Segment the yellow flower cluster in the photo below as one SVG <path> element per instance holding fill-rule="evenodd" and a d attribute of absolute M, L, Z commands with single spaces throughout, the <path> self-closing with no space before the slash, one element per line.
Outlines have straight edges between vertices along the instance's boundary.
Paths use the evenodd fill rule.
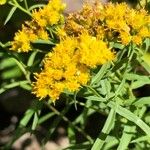
<path fill-rule="evenodd" d="M 131 42 L 132 42 L 138 45 L 141 44 L 143 39 L 149 37 L 150 37 L 150 17 L 146 11 L 144 10 L 136 10 L 129 7 L 126 3 L 116 4 L 109 3 L 105 5 L 102 5 L 102 4 L 98 2 L 93 5 L 90 5 L 86 4 L 81 11 L 77 12 L 78 13 L 71 14 L 68 16 L 67 21 L 65 28 L 65 29 L 68 34 L 72 34 L 76 35 L 81 33 L 84 30 L 88 30 L 89 33 L 97 37 L 106 41 L 115 41 L 120 42 L 125 45 L 127 45 Z"/>
<path fill-rule="evenodd" d="M 73 92 L 79 89 L 82 85 L 86 85 L 90 79 L 90 69 L 103 64 L 106 62 L 114 59 L 114 54 L 107 48 L 106 43 L 101 40 L 99 40 L 95 37 L 91 36 L 87 33 L 83 33 L 77 37 L 71 37 L 67 36 L 62 40 L 59 41 L 61 42 L 55 46 L 57 47 L 54 47 L 52 52 L 48 53 L 48 54 L 44 62 L 44 67 L 43 71 L 39 74 L 36 74 L 36 82 L 34 83 L 33 90 L 37 97 L 44 98 L 48 96 L 54 101 L 58 99 L 60 95 L 64 90 L 69 90 L 67 91 Z"/>
<path fill-rule="evenodd" d="M 22 30 L 17 32 L 15 35 L 14 40 L 12 43 L 12 46 L 10 50 L 13 50 L 19 52 L 27 52 L 30 50 L 32 50 L 31 43 L 36 40 L 38 39 L 47 40 L 50 38 L 46 29 L 47 26 L 50 26 L 61 23 L 62 19 L 63 19 L 62 12 L 65 7 L 65 6 L 62 2 L 61 4 L 61 0 L 51 0 L 46 6 L 41 9 L 37 10 L 34 10 L 32 13 L 32 17 L 33 17 L 31 21 L 27 21 L 23 26 L 22 24 Z"/>
<path fill-rule="evenodd" d="M 12 43 L 12 46 L 10 50 L 13 50 L 19 52 L 29 52 L 27 51 L 32 50 L 31 46 L 31 42 L 32 42 L 38 39 L 46 40 L 50 39 L 49 38 L 47 31 L 40 27 L 33 27 L 35 28 L 28 27 L 24 25 L 22 26 L 22 30 L 17 32 L 15 35 L 14 40 Z M 29 22 L 25 22 L 28 24 L 29 24 Z"/>
<path fill-rule="evenodd" d="M 59 20 L 61 23 L 61 20 L 64 20 L 63 17 L 62 13 L 65 7 L 65 4 L 62 4 L 60 0 L 51 0 L 53 1 L 49 1 L 49 2 L 44 8 L 37 11 L 38 10 L 33 11 L 32 15 L 34 20 L 38 23 L 38 25 L 43 27 L 51 25 L 50 26 L 57 24 L 58 24 Z"/>

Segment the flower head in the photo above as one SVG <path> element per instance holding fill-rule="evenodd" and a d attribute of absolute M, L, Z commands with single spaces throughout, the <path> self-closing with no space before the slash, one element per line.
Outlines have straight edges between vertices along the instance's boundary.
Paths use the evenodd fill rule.
<path fill-rule="evenodd" d="M 101 65 L 113 59 L 114 58 L 114 54 L 107 47 L 106 43 L 102 41 L 96 39 L 96 37 L 93 37 L 87 34 L 88 33 L 84 33 L 78 37 L 72 37 L 66 36 L 62 39 L 61 39 L 59 44 L 58 44 L 54 47 L 52 52 L 48 53 L 48 54 L 44 61 L 44 67 L 43 71 L 39 74 L 36 74 L 36 82 L 34 83 L 33 90 L 37 97 L 44 98 L 48 96 L 54 101 L 58 99 L 60 95 L 64 90 L 69 90 L 67 91 L 73 92 L 77 90 L 82 86 L 87 84 L 89 82 L 90 78 L 90 70 L 91 68 L 95 68 L 97 65 Z M 42 90 L 40 88 L 44 87 Z"/>
<path fill-rule="evenodd" d="M 37 23 L 39 26 L 44 27 L 49 25 L 51 26 L 59 23 L 60 20 L 61 22 L 62 17 L 62 13 L 65 7 L 65 4 L 62 3 L 61 0 L 51 0 L 46 6 L 41 9 L 37 10 L 39 11 L 35 10 L 32 13 L 33 18 Z"/>

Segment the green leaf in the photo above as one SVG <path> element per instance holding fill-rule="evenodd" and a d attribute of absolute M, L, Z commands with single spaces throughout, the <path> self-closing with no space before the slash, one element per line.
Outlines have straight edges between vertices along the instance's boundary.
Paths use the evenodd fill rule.
<path fill-rule="evenodd" d="M 114 124 L 115 120 L 116 112 L 114 107 L 112 110 L 111 108 L 111 110 L 106 121 L 100 134 L 94 143 L 91 149 L 92 150 L 101 150 L 103 146 L 106 141 L 106 139 L 112 128 Z"/>
<path fill-rule="evenodd" d="M 104 146 L 103 150 L 110 150 L 119 143 L 119 140 L 116 138 L 111 136 L 107 136 L 106 143 Z"/>
<path fill-rule="evenodd" d="M 26 76 L 27 72 L 26 73 L 25 65 L 21 62 L 15 58 L 13 57 L 12 59 L 15 61 L 18 66 L 25 76 Z"/>
<path fill-rule="evenodd" d="M 12 7 L 4 23 L 5 26 L 9 20 L 10 20 L 17 8 L 15 5 L 14 7 Z"/>
<path fill-rule="evenodd" d="M 91 101 L 98 101 L 101 102 L 99 101 L 104 102 L 106 101 L 106 99 L 101 97 L 95 96 L 89 96 L 85 97 L 85 98 Z"/>
<path fill-rule="evenodd" d="M 118 71 L 121 67 L 129 61 L 129 59 L 128 58 L 124 58 L 122 59 L 116 63 L 115 62 L 115 66 L 112 68 L 112 72 Z"/>
<path fill-rule="evenodd" d="M 28 109 L 25 113 L 24 117 L 22 118 L 19 125 L 22 127 L 23 125 L 23 127 L 27 126 L 27 125 L 29 122 L 34 113 L 34 110 L 32 109 Z"/>
<path fill-rule="evenodd" d="M 49 40 L 45 40 L 39 39 L 37 40 L 36 40 L 32 43 L 37 44 L 43 44 L 54 45 L 56 44 Z"/>
<path fill-rule="evenodd" d="M 124 45 L 119 43 L 111 42 L 110 45 L 110 47 L 114 48 L 123 49 L 125 46 Z"/>
<path fill-rule="evenodd" d="M 106 70 L 111 66 L 109 65 L 111 64 L 107 63 L 103 65 L 100 69 L 98 73 L 93 77 L 91 81 L 91 85 L 92 85 L 99 82 L 102 78 L 106 72 Z"/>
<path fill-rule="evenodd" d="M 27 84 L 29 82 L 25 80 L 26 81 L 20 81 L 11 83 L 2 87 L 1 89 L 0 87 L 0 94 L 1 94 L 7 90 L 15 87 L 20 86 L 24 84 Z"/>
<path fill-rule="evenodd" d="M 148 52 L 144 54 L 142 58 L 144 61 L 145 62 L 150 66 L 150 52 Z"/>
<path fill-rule="evenodd" d="M 11 67 L 16 65 L 15 61 L 11 58 L 6 58 L 2 60 L 0 66 L 0 70 Z"/>
<path fill-rule="evenodd" d="M 150 44 L 150 39 L 148 38 L 146 38 L 144 42 L 146 46 L 145 49 L 146 53 L 148 51 Z"/>
<path fill-rule="evenodd" d="M 117 150 L 126 150 L 127 149 L 132 137 L 133 137 L 134 134 L 136 130 L 136 126 L 125 125 L 124 127 L 123 134 L 120 140 L 119 145 L 117 148 Z"/>
<path fill-rule="evenodd" d="M 122 107 L 118 105 L 117 107 L 116 107 L 116 103 L 112 102 L 110 102 L 109 101 L 108 106 L 115 109 L 116 108 L 116 112 L 120 115 L 132 122 L 133 122 L 143 130 L 146 134 L 150 136 L 150 127 L 143 121 L 137 116 L 133 113 L 125 108 Z"/>
<path fill-rule="evenodd" d="M 116 97 L 121 93 L 124 88 L 125 82 L 126 81 L 125 77 L 124 77 L 121 82 L 117 89 L 116 90 L 114 96 Z"/>
<path fill-rule="evenodd" d="M 26 90 L 31 91 L 32 90 L 32 86 L 28 84 L 21 84 L 20 87 Z"/>
<path fill-rule="evenodd" d="M 36 8 L 40 8 L 46 5 L 44 4 L 38 4 L 31 6 L 28 10 L 30 11 Z"/>
<path fill-rule="evenodd" d="M 150 67 L 144 60 L 140 59 L 138 59 L 139 62 L 150 75 Z"/>
<path fill-rule="evenodd" d="M 41 124 L 46 121 L 50 118 L 54 116 L 56 114 L 53 112 L 51 112 L 43 116 L 39 119 L 38 124 Z"/>
<path fill-rule="evenodd" d="M 132 105 L 134 105 L 138 107 L 140 107 L 147 104 L 148 105 L 150 105 L 150 96 L 146 97 L 143 97 L 136 100 L 134 102 Z"/>
<path fill-rule="evenodd" d="M 88 91 L 93 93 L 95 96 L 100 97 L 101 97 L 99 93 L 91 86 L 90 86 L 86 85 L 88 86 L 84 86 L 87 87 Z"/>
<path fill-rule="evenodd" d="M 32 66 L 32 65 L 34 62 L 36 56 L 38 52 L 36 51 L 34 51 L 30 56 L 27 63 L 27 66 L 30 66 L 28 67 Z"/>
<path fill-rule="evenodd" d="M 129 73 L 125 75 L 126 79 L 130 81 L 132 81 L 131 87 L 132 89 L 136 89 L 145 85 L 150 84 L 150 78 L 148 76 L 133 74 L 134 73 Z"/>
<path fill-rule="evenodd" d="M 131 81 L 134 80 L 144 80 L 145 81 L 150 80 L 148 76 L 141 75 L 130 73 L 128 73 L 125 75 L 127 80 Z"/>
<path fill-rule="evenodd" d="M 33 121 L 31 129 L 34 130 L 35 130 L 38 124 L 39 117 L 38 116 L 38 112 L 35 112 L 34 115 Z"/>
<path fill-rule="evenodd" d="M 62 150 L 89 150 L 91 146 L 90 144 L 86 144 L 82 143 L 84 144 L 78 144 L 71 146 L 68 147 Z"/>
<path fill-rule="evenodd" d="M 69 126 L 68 129 L 68 137 L 71 144 L 76 143 L 76 137 L 75 132 L 72 126 Z"/>
<path fill-rule="evenodd" d="M 144 136 L 138 138 L 131 141 L 131 143 L 139 143 L 144 141 L 148 141 L 150 144 L 150 136 L 146 136 L 148 135 Z"/>
<path fill-rule="evenodd" d="M 5 48 L 11 46 L 11 42 L 9 41 L 4 44 L 1 42 L 0 43 L 0 47 Z"/>
<path fill-rule="evenodd" d="M 18 67 L 16 67 L 18 66 L 14 67 L 8 70 L 3 71 L 1 74 L 1 78 L 4 79 L 8 79 L 17 78 L 21 76 L 22 74 L 22 73 Z"/>
<path fill-rule="evenodd" d="M 131 85 L 132 89 L 136 89 L 145 85 L 146 85 L 150 84 L 150 79 L 145 80 L 144 79 L 142 80 L 137 81 L 133 82 L 132 83 L 132 87 Z"/>

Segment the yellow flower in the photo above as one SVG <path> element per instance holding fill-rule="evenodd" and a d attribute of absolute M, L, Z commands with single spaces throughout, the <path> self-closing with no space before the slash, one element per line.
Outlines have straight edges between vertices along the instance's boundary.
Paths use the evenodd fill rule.
<path fill-rule="evenodd" d="M 132 40 L 135 44 L 140 45 L 142 43 L 142 39 L 141 36 L 135 35 L 133 37 L 132 35 Z"/>
<path fill-rule="evenodd" d="M 108 50 L 106 43 L 101 40 L 97 40 L 96 37 L 91 36 L 85 33 L 83 33 L 80 37 L 79 49 L 79 53 L 78 51 L 80 58 L 80 63 L 84 64 L 90 67 L 91 68 L 95 68 L 96 66 L 104 64 L 106 62 L 114 59 L 114 55 L 110 50 L 109 48 Z"/>
<path fill-rule="evenodd" d="M 131 9 L 130 11 L 129 9 L 129 13 L 127 13 L 125 17 L 128 24 L 135 30 L 137 30 L 143 26 L 147 24 L 147 17 L 148 19 L 147 12 L 145 10 L 141 10 L 139 11 Z"/>
<path fill-rule="evenodd" d="M 44 27 L 47 25 L 47 21 L 44 17 L 44 13 L 45 14 L 42 9 L 39 9 L 39 11 L 35 10 L 32 12 L 32 16 L 35 21 L 36 21 L 39 26 Z"/>
<path fill-rule="evenodd" d="M 67 35 L 66 30 L 65 32 L 64 28 L 57 28 L 57 34 L 60 39 L 63 38 L 65 38 Z"/>
<path fill-rule="evenodd" d="M 44 40 L 48 40 L 49 38 L 47 31 L 42 28 L 38 30 L 37 33 L 38 38 Z"/>
<path fill-rule="evenodd" d="M 39 11 L 35 10 L 32 13 L 33 20 L 34 19 L 37 23 L 38 25 L 42 27 L 46 27 L 47 25 L 51 25 L 51 26 L 60 23 L 58 22 L 62 20 L 62 13 L 65 7 L 65 4 L 62 3 L 61 0 L 52 0 L 50 1 L 49 2 L 49 3 L 41 9 L 37 10 Z"/>
<path fill-rule="evenodd" d="M 130 34 L 126 32 L 121 32 L 120 35 L 121 40 L 122 44 L 127 45 L 130 43 L 132 38 Z"/>
<path fill-rule="evenodd" d="M 35 75 L 36 81 L 37 82 L 33 83 L 34 87 L 33 89 L 33 93 L 37 95 L 36 96 L 40 98 L 40 99 L 44 98 L 48 95 L 49 91 L 49 88 L 47 83 L 48 79 L 47 81 L 48 77 L 47 74 L 43 72 L 42 72 L 39 74 L 36 73 Z"/>
<path fill-rule="evenodd" d="M 46 6 L 49 8 L 50 7 L 51 9 L 51 6 L 54 10 L 58 11 L 62 11 L 66 8 L 66 4 L 64 2 L 63 4 L 61 0 L 52 0 L 48 2 L 50 3 Z"/>
<path fill-rule="evenodd" d="M 30 42 L 31 42 L 37 39 L 37 35 L 34 34 L 32 30 L 28 30 L 24 25 L 22 28 L 22 31 L 18 31 L 15 35 L 14 40 L 12 43 L 12 46 L 10 50 L 12 50 L 20 52 L 29 52 L 27 51 L 31 50 L 31 46 Z"/>
<path fill-rule="evenodd" d="M 7 1 L 8 0 L 0 0 L 0 5 L 4 5 Z"/>
<path fill-rule="evenodd" d="M 76 91 L 77 90 L 84 85 L 88 84 L 88 82 L 90 79 L 90 69 L 114 59 L 114 53 L 109 50 L 111 49 L 108 49 L 107 44 L 101 40 L 99 40 L 95 37 L 94 36 L 90 36 L 86 31 L 85 33 L 83 33 L 77 37 L 65 36 L 64 38 L 60 39 L 60 43 L 59 43 L 54 47 L 52 52 L 48 53 L 44 61 L 44 68 L 42 72 L 40 74 L 36 75 L 36 82 L 34 83 L 33 90 L 36 95 L 37 96 L 41 98 L 48 96 L 54 101 L 58 99 L 61 93 L 65 90 L 72 92 Z M 45 86 L 44 90 L 39 89 L 44 86 Z M 45 85 L 40 85 L 40 84 L 44 84 Z"/>
<path fill-rule="evenodd" d="M 67 91 L 73 92 L 77 90 L 83 85 L 87 84 L 89 80 L 89 69 L 84 65 L 80 64 L 78 57 L 75 52 L 76 52 L 78 44 L 78 40 L 76 38 L 70 37 L 66 37 L 65 39 L 61 40 L 59 44 L 58 44 L 54 47 L 52 52 L 48 53 L 48 54 L 44 61 L 44 67 L 43 71 L 39 74 L 36 74 L 36 81 L 33 86 L 33 93 L 35 93 L 37 97 L 44 98 L 48 96 L 54 101 L 58 99 L 60 95 L 64 90 L 69 90 Z M 43 90 L 40 89 L 44 86 Z"/>
<path fill-rule="evenodd" d="M 145 27 L 142 27 L 139 31 L 138 35 L 142 37 L 142 38 L 149 37 L 150 37 L 150 29 L 144 26 Z"/>

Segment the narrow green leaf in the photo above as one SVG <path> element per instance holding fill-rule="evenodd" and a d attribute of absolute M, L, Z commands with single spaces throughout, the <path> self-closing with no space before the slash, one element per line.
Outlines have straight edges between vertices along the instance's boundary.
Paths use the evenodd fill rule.
<path fill-rule="evenodd" d="M 150 96 L 146 97 L 143 97 L 136 100 L 134 102 L 132 105 L 134 105 L 138 107 L 140 107 L 147 104 L 148 105 L 150 105 Z"/>
<path fill-rule="evenodd" d="M 150 52 L 147 52 L 146 54 L 145 52 L 142 58 L 150 67 Z"/>
<path fill-rule="evenodd" d="M 27 84 L 21 84 L 20 87 L 26 90 L 31 91 L 32 89 L 31 85 Z"/>
<path fill-rule="evenodd" d="M 131 143 L 139 143 L 144 141 L 148 141 L 150 144 L 150 136 L 146 136 L 148 135 L 144 136 L 138 138 L 131 141 Z"/>
<path fill-rule="evenodd" d="M 28 109 L 25 113 L 24 117 L 22 118 L 19 125 L 22 127 L 22 126 L 25 127 L 27 125 L 34 113 L 34 110 L 32 109 Z"/>
<path fill-rule="evenodd" d="M 91 81 L 91 85 L 92 85 L 99 82 L 102 78 L 106 72 L 107 68 L 108 69 L 110 65 L 111 64 L 107 63 L 103 65 L 97 74 L 93 77 Z"/>
<path fill-rule="evenodd" d="M 5 48 L 11 46 L 11 42 L 9 41 L 4 44 L 1 42 L 0 43 L 0 47 Z"/>
<path fill-rule="evenodd" d="M 91 86 L 86 86 L 89 92 L 91 91 L 95 96 L 100 97 L 101 97 L 97 91 Z"/>
<path fill-rule="evenodd" d="M 91 146 L 90 144 L 75 144 L 77 145 L 70 146 L 62 150 L 89 150 Z"/>
<path fill-rule="evenodd" d="M 150 80 L 150 78 L 148 76 L 135 74 L 131 73 L 127 73 L 125 76 L 127 80 L 131 80 L 129 81 L 136 80 L 142 80 L 146 81 Z"/>
<path fill-rule="evenodd" d="M 72 126 L 69 126 L 68 129 L 68 137 L 71 144 L 76 143 L 76 137 L 75 132 Z"/>
<path fill-rule="evenodd" d="M 0 68 L 1 70 L 7 68 L 11 67 L 16 65 L 15 61 L 11 58 L 6 58 L 2 60 L 0 66 Z"/>
<path fill-rule="evenodd" d="M 117 97 L 121 92 L 124 88 L 125 83 L 126 79 L 124 77 L 122 81 L 121 82 L 121 83 L 116 90 L 114 96 Z"/>
<path fill-rule="evenodd" d="M 35 59 L 36 55 L 38 52 L 36 51 L 34 51 L 30 56 L 27 63 L 27 66 L 32 66 L 33 63 Z"/>
<path fill-rule="evenodd" d="M 91 101 L 98 101 L 105 102 L 106 100 L 106 99 L 101 97 L 95 96 L 87 96 L 89 97 L 84 97 L 87 99 Z"/>
<path fill-rule="evenodd" d="M 139 62 L 150 75 L 150 67 L 144 60 L 138 59 Z"/>
<path fill-rule="evenodd" d="M 13 67 L 8 70 L 4 70 L 1 74 L 1 78 L 4 79 L 9 79 L 21 77 L 22 73 L 18 67 L 16 66 L 14 67 Z"/>
<path fill-rule="evenodd" d="M 112 72 L 114 72 L 118 70 L 125 64 L 129 61 L 128 58 L 123 58 L 122 60 L 118 61 L 112 69 Z"/>
<path fill-rule="evenodd" d="M 113 125 L 114 125 L 116 113 L 115 108 L 111 109 L 111 110 L 106 121 L 100 134 L 94 143 L 91 149 L 92 150 L 101 150 L 103 146 L 106 141 L 106 139 L 108 135 L 111 130 Z"/>
<path fill-rule="evenodd" d="M 12 7 L 4 23 L 5 26 L 9 20 L 10 20 L 17 8 L 15 5 L 14 7 Z"/>
<path fill-rule="evenodd" d="M 43 44 L 54 45 L 56 44 L 49 40 L 43 40 L 39 39 L 37 40 L 36 40 L 32 43 L 37 44 Z"/>
<path fill-rule="evenodd" d="M 22 81 L 14 82 L 4 86 L 5 87 L 0 88 L 0 94 L 1 94 L 7 90 L 21 85 L 26 84 L 29 82 L 25 80 L 26 81 Z"/>
<path fill-rule="evenodd" d="M 125 46 L 124 45 L 119 43 L 111 42 L 110 45 L 110 47 L 114 48 L 123 49 Z"/>
<path fill-rule="evenodd" d="M 111 102 L 109 102 L 108 105 L 110 107 L 115 109 L 115 107 L 116 109 L 116 112 L 125 118 L 133 122 L 143 130 L 146 134 L 150 136 L 150 127 L 137 116 L 130 111 L 125 108 L 124 108 L 120 106 L 119 106 L 116 108 L 116 104 L 117 103 Z"/>
<path fill-rule="evenodd" d="M 141 80 L 133 82 L 132 83 L 132 89 L 136 89 L 145 85 L 146 85 L 150 84 L 150 80 L 149 79 L 147 80 Z"/>
<path fill-rule="evenodd" d="M 146 38 L 144 42 L 146 46 L 145 49 L 146 53 L 148 51 L 150 44 L 150 39 L 148 38 Z"/>
<path fill-rule="evenodd" d="M 46 121 L 50 118 L 54 116 L 56 114 L 53 112 L 51 112 L 43 116 L 39 119 L 38 124 L 41 124 Z"/>
<path fill-rule="evenodd" d="M 40 8 L 46 5 L 44 4 L 37 4 L 32 6 L 27 10 L 31 11 L 36 8 Z"/>
<path fill-rule="evenodd" d="M 124 127 L 123 134 L 120 140 L 119 145 L 117 148 L 117 150 L 126 150 L 127 149 L 132 137 L 133 137 L 134 134 L 136 129 L 136 126 L 125 125 Z"/>
<path fill-rule="evenodd" d="M 38 118 L 38 113 L 36 112 L 35 111 L 33 121 L 31 129 L 34 130 L 35 130 L 38 124 L 39 116 Z"/>
<path fill-rule="evenodd" d="M 107 136 L 106 143 L 104 146 L 103 150 L 110 150 L 119 143 L 119 140 L 117 138 L 109 136 Z"/>
<path fill-rule="evenodd" d="M 25 76 L 27 74 L 26 71 L 24 64 L 15 58 L 13 57 L 12 59 L 14 60 L 20 69 L 23 73 Z"/>

